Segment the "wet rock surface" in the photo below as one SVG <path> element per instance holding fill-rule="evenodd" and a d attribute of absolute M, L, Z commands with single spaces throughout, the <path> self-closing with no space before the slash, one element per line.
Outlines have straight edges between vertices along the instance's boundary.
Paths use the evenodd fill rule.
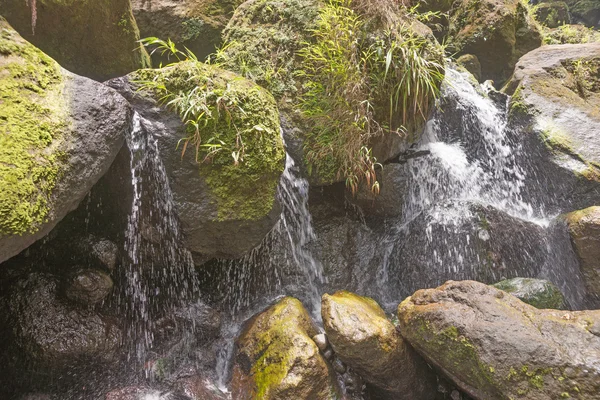
<path fill-rule="evenodd" d="M 522 301 L 539 309 L 562 309 L 565 305 L 565 301 L 564 297 L 558 288 L 552 282 L 545 280 L 529 278 L 514 278 L 503 280 L 491 286 L 509 293 Z"/>
<path fill-rule="evenodd" d="M 370 384 L 376 387 L 380 398 L 393 399 L 433 399 L 435 395 L 435 377 L 432 371 L 416 352 L 398 335 L 394 326 L 386 317 L 385 313 L 373 299 L 359 296 L 350 292 L 340 291 L 332 295 L 324 294 L 322 301 L 322 314 L 324 327 L 335 354 Z M 334 369 L 339 373 L 345 373 L 344 365 L 339 366 L 334 362 Z"/>
<path fill-rule="evenodd" d="M 66 283 L 65 294 L 68 299 L 80 304 L 85 305 L 92 306 L 106 298 L 113 288 L 113 282 L 110 276 L 100 271 L 88 269 L 81 269 L 74 273 Z"/>
<path fill-rule="evenodd" d="M 236 342 L 235 363 L 233 368 L 232 393 L 235 399 L 316 399 L 334 399 L 338 390 L 333 377 L 325 360 L 321 355 L 317 346 L 311 338 L 317 333 L 317 328 L 300 302 L 294 298 L 286 297 L 249 321 Z"/>
<path fill-rule="evenodd" d="M 60 298 L 58 281 L 50 275 L 34 273 L 12 285 L 7 302 L 8 325 L 11 329 L 15 343 L 28 359 L 46 366 L 64 366 L 76 361 L 87 358 L 103 361 L 114 361 L 120 344 L 121 336 L 120 329 L 111 322 L 93 311 L 72 306 Z"/>
<path fill-rule="evenodd" d="M 579 260 L 581 269 L 589 295 L 593 296 L 596 300 L 596 302 L 600 301 L 600 207 L 595 206 L 582 210 L 573 212 L 566 215 L 566 219 L 572 243 Z"/>
<path fill-rule="evenodd" d="M 533 399 L 568 398 L 599 399 L 600 331 L 600 311 L 579 311 L 539 310 L 498 289 L 473 281 L 449 282 L 435 289 L 420 290 L 399 305 L 398 312 L 400 333 L 420 353 L 468 394 L 477 399 L 501 399 L 510 398 Z"/>

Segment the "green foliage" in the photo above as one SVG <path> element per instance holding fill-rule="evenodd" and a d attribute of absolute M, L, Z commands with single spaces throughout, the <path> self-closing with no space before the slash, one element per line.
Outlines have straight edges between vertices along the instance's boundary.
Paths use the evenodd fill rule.
<path fill-rule="evenodd" d="M 63 154 L 60 150 L 65 126 L 64 111 L 60 108 L 63 104 L 62 93 L 62 78 L 58 64 L 33 46 L 23 40 L 0 18 L 0 215 L 0 235 L 7 235 L 33 233 L 46 221 L 50 208 L 49 199 L 62 170 L 62 158 Z"/>
<path fill-rule="evenodd" d="M 271 210 L 279 175 L 283 169 L 284 153 L 279 130 L 279 116 L 274 100 L 270 94 L 255 84 L 235 74 L 222 70 L 215 66 L 198 62 L 189 50 L 181 51 L 170 41 L 148 38 L 144 43 L 156 45 L 158 49 L 180 61 L 159 69 L 138 71 L 136 82 L 140 90 L 149 93 L 162 104 L 179 115 L 186 128 L 186 135 L 179 141 L 183 158 L 188 147 L 192 147 L 201 173 L 217 199 L 219 219 L 255 219 L 263 216 Z"/>
<path fill-rule="evenodd" d="M 364 178 L 373 191 L 377 192 L 379 187 L 375 175 L 377 160 L 373 157 L 370 145 L 371 138 L 385 134 L 404 135 L 427 118 L 430 108 L 439 93 L 439 87 L 443 79 L 442 48 L 415 34 L 400 22 L 383 30 L 380 34 L 372 35 L 366 27 L 369 22 L 368 18 L 355 11 L 350 0 L 333 0 L 321 8 L 310 42 L 305 42 L 299 53 L 302 60 L 303 70 L 299 73 L 305 83 L 304 92 L 301 97 L 300 109 L 313 126 L 305 137 L 305 155 L 310 173 L 316 173 L 323 182 L 332 182 L 343 177 L 353 192 L 357 190 L 359 181 Z"/>
<path fill-rule="evenodd" d="M 582 25 L 574 25 L 566 24 L 554 29 L 543 28 L 544 38 L 544 44 L 580 44 L 585 43 L 600 42 L 600 32 L 596 31 L 591 28 L 588 28 Z"/>

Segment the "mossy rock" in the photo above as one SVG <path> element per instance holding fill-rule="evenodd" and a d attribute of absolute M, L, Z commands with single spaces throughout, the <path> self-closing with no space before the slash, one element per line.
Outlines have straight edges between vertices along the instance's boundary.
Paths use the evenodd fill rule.
<path fill-rule="evenodd" d="M 596 302 L 600 301 L 600 206 L 594 206 L 588 208 L 570 213 L 565 216 L 569 232 L 574 249 L 578 257 L 588 295 L 592 297 Z"/>
<path fill-rule="evenodd" d="M 383 2 L 377 6 L 390 7 L 389 18 L 397 22 L 391 25 L 381 15 L 375 16 L 352 9 L 354 3 L 325 3 L 314 0 L 249 0 L 238 7 L 223 33 L 224 46 L 215 59 L 225 67 L 237 72 L 271 91 L 277 100 L 281 111 L 291 128 L 283 132 L 290 135 L 292 140 L 303 141 L 302 151 L 292 155 L 298 160 L 304 160 L 303 165 L 309 173 L 310 182 L 314 185 L 328 185 L 345 180 L 344 156 L 329 154 L 315 157 L 317 161 L 309 159 L 308 153 L 333 153 L 328 149 L 344 147 L 332 143 L 334 137 L 338 137 L 337 133 L 331 133 L 317 124 L 310 112 L 322 109 L 317 105 L 313 111 L 308 108 L 307 92 L 322 83 L 307 76 L 305 59 L 301 56 L 315 46 L 319 18 L 325 12 L 332 12 L 328 8 L 342 5 L 351 9 L 362 22 L 361 29 L 351 31 L 357 42 L 365 44 L 380 41 L 392 29 L 407 42 L 409 36 L 422 45 L 421 49 L 425 58 L 444 64 L 441 48 L 433 36 L 431 30 L 406 13 L 396 2 Z M 372 149 L 372 155 L 381 163 L 395 156 L 415 139 L 424 121 L 419 120 L 418 112 L 409 111 L 409 115 L 416 115 L 414 124 L 406 124 L 407 135 L 398 134 L 397 130 L 401 130 L 400 118 L 402 111 L 390 112 L 390 92 L 378 93 L 374 89 L 369 99 L 361 98 L 360 104 L 370 103 L 376 126 L 387 126 L 363 147 Z M 369 77 L 373 82 L 384 79 L 384 67 L 376 78 Z M 357 10 L 372 3 L 355 1 Z M 355 156 L 358 151 L 348 151 Z M 349 99 L 350 104 L 357 99 Z M 363 83 L 357 82 L 356 87 Z"/>
<path fill-rule="evenodd" d="M 511 120 L 522 125 L 525 132 L 531 132 L 546 151 L 548 159 L 566 174 L 586 185 L 600 182 L 600 140 L 596 134 L 600 129 L 600 42 L 574 45 L 556 45 L 544 46 L 529 53 L 519 60 L 512 78 L 502 91 L 512 96 L 509 106 Z M 583 204 L 591 205 L 598 201 L 598 196 L 585 200 Z M 590 193 L 594 189 L 581 189 L 581 200 Z M 576 201 L 580 208 L 583 201 Z"/>
<path fill-rule="evenodd" d="M 236 353 L 231 386 L 234 398 L 239 400 L 262 399 L 276 399 L 280 400 L 297 399 L 313 399 L 332 400 L 338 398 L 338 389 L 333 375 L 325 360 L 320 354 L 318 348 L 311 338 L 318 333 L 317 328 L 300 302 L 296 298 L 286 297 L 249 321 L 236 342 Z"/>
<path fill-rule="evenodd" d="M 539 310 L 496 288 L 474 281 L 449 281 L 435 289 L 420 290 L 402 302 L 398 308 L 399 329 L 402 336 L 420 353 L 472 398 L 498 400 L 512 399 L 535 400 L 570 398 L 575 399 L 596 399 L 600 390 L 600 372 L 594 366 L 600 354 L 600 310 L 580 311 Z"/>
<path fill-rule="evenodd" d="M 526 278 L 514 278 L 503 280 L 491 286 L 509 293 L 524 302 L 540 309 L 561 309 L 565 307 L 565 302 L 564 297 L 559 288 L 549 281 L 540 279 Z"/>
<path fill-rule="evenodd" d="M 490 79 L 500 84 L 508 79 L 518 59 L 528 52 L 542 45 L 542 36 L 538 26 L 521 0 L 459 0 L 451 11 L 448 39 L 449 50 L 459 55 L 468 54 L 474 55 L 480 60 L 483 81 Z"/>
<path fill-rule="evenodd" d="M 221 42 L 221 34 L 234 11 L 243 1 L 239 0 L 190 0 L 174 2 L 170 0 L 132 0 L 133 13 L 139 27 L 141 37 L 157 37 L 165 40 L 169 38 L 179 46 L 188 48 L 201 60 L 215 51 Z M 166 59 L 157 52 L 152 55 L 155 65 L 161 63 L 166 64 Z"/>
<path fill-rule="evenodd" d="M 127 97 L 141 116 L 143 129 L 155 138 L 168 175 L 175 202 L 175 210 L 181 222 L 188 250 L 206 255 L 224 257 L 239 257 L 257 245 L 279 219 L 280 208 L 275 196 L 279 180 L 284 168 L 285 153 L 280 132 L 279 115 L 274 98 L 264 89 L 242 77 L 214 66 L 194 61 L 186 61 L 160 69 L 145 69 L 108 82 Z M 202 144 L 214 143 L 218 146 L 211 152 L 184 141 L 190 136 L 190 125 L 182 122 L 181 114 L 159 101 L 167 92 L 179 95 L 192 92 L 197 91 L 196 101 L 205 101 L 209 107 L 217 102 L 225 106 L 218 113 L 213 110 L 213 118 L 205 120 L 207 125 L 200 124 L 198 132 Z M 141 81 L 156 83 L 164 89 L 156 90 L 142 87 Z M 231 155 L 235 151 L 240 155 L 237 160 Z"/>
<path fill-rule="evenodd" d="M 149 56 L 139 43 L 139 33 L 129 0 L 41 0 L 33 1 L 11 0 L 0 0 L 0 9 L 2 14 L 21 35 L 54 59 L 63 67 L 77 74 L 101 81 L 126 74 L 137 69 L 150 66 Z"/>
<path fill-rule="evenodd" d="M 69 211 L 73 210 L 93 185 L 107 170 L 123 143 L 124 133 L 129 129 L 131 113 L 127 102 L 113 90 L 88 79 L 76 76 L 63 69 L 53 60 L 22 38 L 0 16 L 0 255 L 0 262 L 16 254 L 50 231 Z"/>
<path fill-rule="evenodd" d="M 585 27 L 584 25 L 572 24 L 565 24 L 553 29 L 545 28 L 544 31 L 544 44 L 583 44 L 587 43 L 600 42 L 600 32 L 591 28 Z"/>
<path fill-rule="evenodd" d="M 325 294 L 322 298 L 322 311 L 323 323 L 327 337 L 336 355 L 368 382 L 387 394 L 389 398 L 410 400 L 435 398 L 436 379 L 427 365 L 398 334 L 394 326 L 387 318 L 384 312 L 375 300 L 345 291 L 339 291 L 331 295 Z"/>
<path fill-rule="evenodd" d="M 600 27 L 600 4 L 595 0 L 564 0 L 568 7 L 569 11 L 572 15 L 575 22 L 584 24 L 589 27 Z M 551 3 L 556 0 L 542 0 L 541 3 Z"/>
<path fill-rule="evenodd" d="M 556 28 L 564 24 L 570 23 L 569 9 L 567 4 L 563 1 L 553 1 L 555 2 L 543 3 L 534 7 L 533 12 L 536 19 L 538 21 L 548 28 Z"/>

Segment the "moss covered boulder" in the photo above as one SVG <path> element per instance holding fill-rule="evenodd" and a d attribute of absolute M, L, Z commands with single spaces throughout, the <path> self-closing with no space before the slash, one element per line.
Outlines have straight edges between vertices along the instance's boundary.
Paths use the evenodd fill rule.
<path fill-rule="evenodd" d="M 238 7 L 224 31 L 224 48 L 217 56 L 218 62 L 265 87 L 273 93 L 286 122 L 284 132 L 287 142 L 300 141 L 301 145 L 291 148 L 292 156 L 306 167 L 312 185 L 325 185 L 346 181 L 355 190 L 361 177 L 372 184 L 375 161 L 384 162 L 395 156 L 415 139 L 433 103 L 434 94 L 443 78 L 443 51 L 429 29 L 407 13 L 398 2 L 387 0 L 376 3 L 361 0 L 322 2 L 314 0 L 249 0 Z M 409 89 L 418 87 L 419 95 Z"/>
<path fill-rule="evenodd" d="M 276 194 L 280 176 L 284 168 L 285 153 L 280 132 L 279 114 L 272 95 L 254 83 L 231 72 L 195 61 L 187 61 L 160 69 L 146 69 L 109 81 L 109 85 L 117 89 L 129 99 L 141 117 L 140 128 L 157 140 L 157 146 L 166 169 L 173 194 L 175 209 L 182 226 L 187 248 L 193 252 L 207 256 L 239 257 L 259 243 L 279 219 L 280 209 Z"/>
<path fill-rule="evenodd" d="M 149 66 L 149 57 L 143 48 L 136 42 L 141 38 L 128 0 L 0 0 L 0 12 L 21 35 L 54 59 L 62 66 L 70 71 L 83 76 L 102 81 L 109 78 L 121 76 L 137 69 Z"/>
<path fill-rule="evenodd" d="M 599 191 L 595 187 L 600 180 L 600 138 L 597 134 L 600 130 L 600 42 L 575 45 L 553 45 L 541 47 L 523 56 L 516 65 L 514 74 L 503 90 L 512 96 L 510 102 L 510 118 L 523 126 L 523 132 L 530 132 L 526 140 L 537 141 L 538 150 L 531 150 L 532 157 L 536 152 L 545 151 L 551 164 L 548 168 L 558 168 L 559 172 L 548 176 L 554 183 L 563 186 L 557 188 L 557 195 L 564 195 L 566 191 L 574 190 L 578 192 L 573 200 L 576 208 L 583 208 L 597 203 L 600 198 Z M 565 184 L 572 186 L 576 189 L 569 189 Z"/>
<path fill-rule="evenodd" d="M 131 112 L 126 100 L 112 89 L 88 79 L 77 76 L 61 68 L 56 62 L 19 36 L 4 20 L 0 18 L 0 262 L 15 255 L 49 232 L 68 212 L 74 209 L 95 183 L 108 169 L 122 145 L 131 122 Z"/>
<path fill-rule="evenodd" d="M 515 64 L 521 56 L 542 45 L 542 36 L 533 18 L 521 0 L 460 0 L 454 2 L 454 7 L 451 12 L 448 39 L 449 48 L 458 55 L 467 54 L 475 55 L 481 64 L 482 80 L 492 79 L 498 83 L 503 82 L 510 77 Z"/>
<path fill-rule="evenodd" d="M 548 28 L 544 28 L 544 43 L 549 44 L 583 44 L 587 43 L 600 42 L 600 31 L 590 28 L 580 24 L 566 24 L 552 29 Z"/>
<path fill-rule="evenodd" d="M 170 0 L 131 0 L 133 12 L 139 28 L 141 37 L 157 37 L 165 40 L 169 38 L 179 45 L 189 48 L 199 59 L 203 59 L 209 54 L 214 52 L 216 48 L 221 42 L 221 33 L 232 15 L 236 7 L 244 1 L 240 0 L 186 0 L 182 1 Z M 164 60 L 156 53 L 151 57 L 155 58 L 155 65 Z"/>
<path fill-rule="evenodd" d="M 533 10 L 535 18 L 538 21 L 548 28 L 556 28 L 561 25 L 570 23 L 570 18 L 568 5 L 563 1 L 552 1 L 554 2 L 543 3 L 535 6 Z"/>
<path fill-rule="evenodd" d="M 519 399 L 529 400 L 562 399 L 600 399 L 600 310 L 574 312 L 554 310 L 539 310 L 498 289 L 473 281 L 449 282 L 435 289 L 420 290 L 402 302 L 398 308 L 399 327 L 402 335 L 420 353 L 463 390 L 473 398 L 490 400 Z"/>
<path fill-rule="evenodd" d="M 584 24 L 590 27 L 600 27 L 600 3 L 596 0 L 564 0 L 564 3 L 568 6 L 568 10 L 573 17 L 574 22 Z M 540 4 L 555 3 L 555 0 L 541 0 Z"/>
<path fill-rule="evenodd" d="M 240 400 L 261 399 L 267 400 L 272 399 L 284 400 L 295 399 L 306 399 L 332 400 L 338 398 L 338 392 L 333 375 L 324 358 L 320 355 L 318 347 L 311 338 L 318 333 L 317 328 L 302 305 L 297 299 L 286 297 L 249 321 L 236 342 L 236 353 L 231 386 L 233 398 Z"/>
<path fill-rule="evenodd" d="M 322 314 L 324 327 L 330 344 L 338 357 L 378 390 L 381 397 L 385 393 L 385 398 L 393 399 L 422 400 L 435 398 L 436 382 L 434 374 L 421 357 L 399 336 L 394 326 L 386 317 L 385 313 L 373 299 L 361 296 L 345 291 L 340 291 L 331 295 L 325 294 L 322 298 Z"/>
<path fill-rule="evenodd" d="M 565 301 L 560 289 L 551 282 L 546 280 L 530 278 L 514 278 L 501 281 L 491 286 L 511 294 L 526 303 L 540 309 L 562 309 L 565 305 Z"/>
<path fill-rule="evenodd" d="M 573 246 L 577 254 L 587 290 L 589 295 L 593 296 L 596 300 L 600 300 L 600 206 L 594 206 L 570 213 L 566 215 L 566 219 Z"/>

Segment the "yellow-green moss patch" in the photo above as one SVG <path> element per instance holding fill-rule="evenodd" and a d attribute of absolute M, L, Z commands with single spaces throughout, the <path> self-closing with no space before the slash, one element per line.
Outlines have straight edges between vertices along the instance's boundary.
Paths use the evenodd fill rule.
<path fill-rule="evenodd" d="M 62 79 L 60 68 L 56 62 L 18 36 L 19 35 L 0 18 L 0 235 L 9 235 L 29 233 L 35 232 L 46 220 L 50 209 L 50 198 L 52 191 L 61 172 L 61 158 L 64 154 L 58 149 L 63 137 L 66 120 L 62 96 Z"/>

